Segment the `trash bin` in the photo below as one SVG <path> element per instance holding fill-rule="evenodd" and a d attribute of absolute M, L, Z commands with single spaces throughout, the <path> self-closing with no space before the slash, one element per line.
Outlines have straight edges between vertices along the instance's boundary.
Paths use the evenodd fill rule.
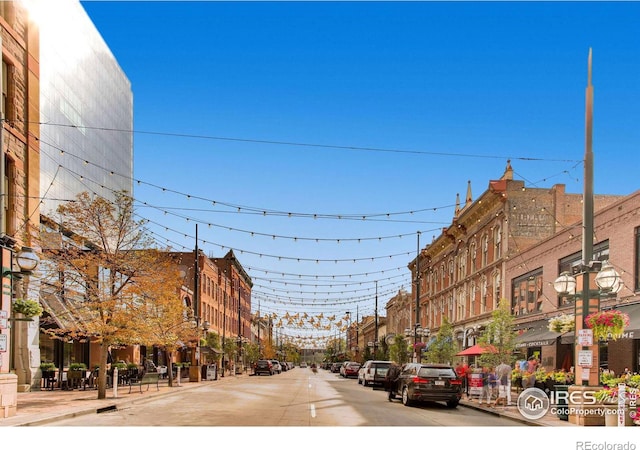
<path fill-rule="evenodd" d="M 206 380 L 217 380 L 217 368 L 216 364 L 210 364 L 206 366 Z"/>
<path fill-rule="evenodd" d="M 560 393 L 568 392 L 569 385 L 554 385 L 554 389 L 555 393 L 554 397 L 557 410 L 557 415 L 559 419 L 564 421 L 568 421 L 568 394 L 563 394 L 557 395 Z"/>
<path fill-rule="evenodd" d="M 201 380 L 207 380 L 208 366 L 206 365 L 202 365 L 201 368 Z"/>

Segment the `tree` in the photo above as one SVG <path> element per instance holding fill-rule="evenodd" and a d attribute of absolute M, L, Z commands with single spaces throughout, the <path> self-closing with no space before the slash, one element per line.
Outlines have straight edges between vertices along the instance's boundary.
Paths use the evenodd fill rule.
<path fill-rule="evenodd" d="M 48 260 L 42 267 L 43 279 L 69 307 L 69 311 L 77 320 L 76 328 L 58 331 L 72 338 L 88 338 L 100 344 L 98 387 L 98 399 L 106 399 L 106 386 L 108 354 L 111 346 L 145 342 L 150 341 L 148 321 L 150 306 L 153 302 L 169 300 L 169 291 L 175 288 L 171 274 L 165 273 L 167 265 L 162 262 L 164 252 L 154 249 L 153 241 L 144 231 L 143 224 L 133 219 L 133 199 L 124 192 L 116 193 L 114 202 L 84 192 L 78 195 L 76 200 L 59 206 L 60 227 L 65 239 L 60 238 L 58 248 L 47 248 Z M 158 283 L 158 279 L 167 280 L 168 286 Z M 178 298 L 176 289 L 172 294 Z"/>
<path fill-rule="evenodd" d="M 509 303 L 507 299 L 501 299 L 498 308 L 493 311 L 492 318 L 479 339 L 479 344 L 483 346 L 492 346 L 496 351 L 489 351 L 480 355 L 479 360 L 481 365 L 494 367 L 503 362 L 512 365 L 515 360 L 514 353 L 516 332 L 513 331 L 513 326 L 514 318 L 511 313 Z"/>
<path fill-rule="evenodd" d="M 164 350 L 168 366 L 169 386 L 173 386 L 173 371 L 172 366 L 173 356 L 178 347 L 178 342 L 194 342 L 197 338 L 195 323 L 192 319 L 192 311 L 180 298 L 179 291 L 182 283 L 175 263 L 168 253 L 159 253 L 156 258 L 154 271 L 158 278 L 144 277 L 136 281 L 139 294 L 139 301 L 144 302 L 144 306 L 137 310 L 142 316 L 140 320 L 144 328 L 140 338 L 141 343 L 149 346 L 156 345 Z"/>
<path fill-rule="evenodd" d="M 427 351 L 427 361 L 435 363 L 446 363 L 451 364 L 457 352 L 457 347 L 454 342 L 454 334 L 453 327 L 446 316 L 445 316 L 434 340 Z"/>
<path fill-rule="evenodd" d="M 410 353 L 409 349 L 409 345 L 404 335 L 400 334 L 395 334 L 393 344 L 389 348 L 389 354 L 390 360 L 394 361 L 400 365 L 404 364 L 409 361 L 409 357 Z"/>

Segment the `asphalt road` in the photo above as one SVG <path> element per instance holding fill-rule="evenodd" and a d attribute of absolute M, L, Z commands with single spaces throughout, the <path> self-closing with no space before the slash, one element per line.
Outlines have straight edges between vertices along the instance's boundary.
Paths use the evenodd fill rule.
<path fill-rule="evenodd" d="M 454 409 L 447 408 L 444 404 L 428 403 L 414 407 L 405 407 L 397 400 L 389 403 L 385 391 L 359 385 L 355 379 L 346 379 L 325 370 L 319 370 L 315 375 L 310 369 L 297 368 L 280 374 L 243 377 L 232 383 L 221 385 L 209 384 L 114 411 L 77 417 L 55 422 L 51 426 L 59 427 L 142 426 L 194 426 L 207 427 L 266 426 L 273 427 L 290 426 L 294 427 L 421 426 L 523 426 L 520 423 L 460 406 Z"/>

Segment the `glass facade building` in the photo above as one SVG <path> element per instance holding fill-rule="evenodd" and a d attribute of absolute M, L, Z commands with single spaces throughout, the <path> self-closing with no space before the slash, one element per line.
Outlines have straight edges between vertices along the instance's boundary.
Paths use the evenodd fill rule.
<path fill-rule="evenodd" d="M 87 191 L 112 200 L 114 191 L 125 190 L 133 195 L 133 96 L 130 82 L 78 0 L 61 2 L 40 1 L 40 129 L 41 172 L 40 177 L 41 213 L 55 221 L 55 210 L 61 201 L 74 199 L 79 192 Z"/>

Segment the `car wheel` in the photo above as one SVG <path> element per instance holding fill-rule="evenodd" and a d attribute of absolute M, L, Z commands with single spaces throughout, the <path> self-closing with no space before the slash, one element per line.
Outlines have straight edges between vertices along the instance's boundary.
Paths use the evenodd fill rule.
<path fill-rule="evenodd" d="M 459 402 L 458 400 L 451 400 L 447 401 L 447 406 L 450 408 L 456 408 L 458 406 Z"/>
<path fill-rule="evenodd" d="M 405 386 L 402 391 L 402 401 L 403 405 L 408 406 L 409 406 L 413 403 L 412 402 L 409 397 L 408 388 Z"/>

